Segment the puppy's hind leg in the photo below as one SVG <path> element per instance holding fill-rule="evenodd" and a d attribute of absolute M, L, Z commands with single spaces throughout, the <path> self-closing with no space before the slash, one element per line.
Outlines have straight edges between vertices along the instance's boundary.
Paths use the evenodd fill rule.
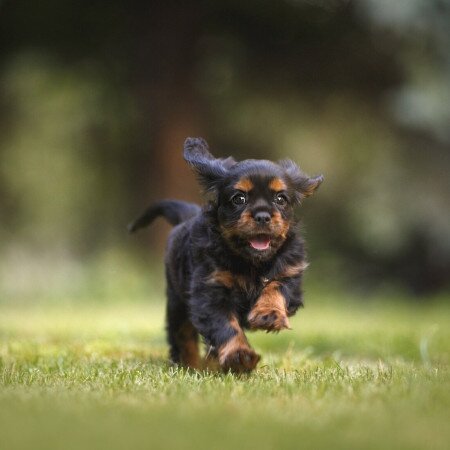
<path fill-rule="evenodd" d="M 198 333 L 189 320 L 186 307 L 178 301 L 178 300 L 168 288 L 167 323 L 168 340 L 170 348 L 170 358 L 173 363 L 182 365 L 186 367 L 199 368 L 200 364 Z"/>

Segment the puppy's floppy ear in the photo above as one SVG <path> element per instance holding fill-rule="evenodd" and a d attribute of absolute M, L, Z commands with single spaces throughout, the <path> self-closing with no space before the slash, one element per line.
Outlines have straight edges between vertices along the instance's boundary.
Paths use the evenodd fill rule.
<path fill-rule="evenodd" d="M 229 169 L 235 165 L 237 164 L 237 162 L 232 156 L 225 158 L 220 158 L 220 162 L 221 161 L 223 166 L 227 169 Z"/>
<path fill-rule="evenodd" d="M 203 138 L 186 138 L 184 145 L 184 158 L 187 162 L 194 170 L 200 183 L 207 192 L 215 191 L 220 183 L 226 175 L 229 164 L 226 160 L 216 159 L 209 151 L 208 145 Z"/>
<path fill-rule="evenodd" d="M 279 165 L 284 168 L 285 172 L 290 179 L 293 185 L 296 192 L 297 198 L 300 202 L 304 198 L 312 195 L 318 188 L 325 178 L 321 175 L 313 177 L 309 177 L 304 173 L 300 169 L 296 163 L 289 159 L 279 161 Z"/>

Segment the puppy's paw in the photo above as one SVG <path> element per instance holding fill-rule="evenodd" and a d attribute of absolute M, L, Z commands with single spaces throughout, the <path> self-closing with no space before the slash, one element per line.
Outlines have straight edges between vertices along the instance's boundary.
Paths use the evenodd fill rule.
<path fill-rule="evenodd" d="M 243 346 L 227 351 L 221 352 L 219 359 L 220 367 L 225 371 L 231 370 L 232 372 L 239 373 L 243 373 L 252 371 L 256 366 L 260 359 L 260 355 L 259 355 L 251 348 L 247 346 Z"/>
<path fill-rule="evenodd" d="M 285 310 L 278 308 L 273 309 L 265 307 L 260 307 L 259 308 L 257 304 L 250 312 L 248 316 L 248 320 L 250 328 L 255 330 L 257 329 L 261 330 L 265 330 L 268 332 L 278 332 L 284 329 L 290 329 L 290 324 Z"/>

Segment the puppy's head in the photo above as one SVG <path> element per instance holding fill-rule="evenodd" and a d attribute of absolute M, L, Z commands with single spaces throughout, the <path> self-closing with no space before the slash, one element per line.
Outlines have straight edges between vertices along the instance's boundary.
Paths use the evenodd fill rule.
<path fill-rule="evenodd" d="M 231 248 L 245 258 L 255 261 L 263 261 L 272 258 L 285 240 L 293 221 L 293 206 L 304 198 L 312 195 L 323 181 L 323 176 L 311 177 L 306 176 L 293 161 L 287 160 L 276 163 L 265 160 L 247 160 L 237 163 L 233 158 L 217 159 L 212 156 L 205 141 L 200 138 L 187 138 L 184 148 L 184 157 L 193 168 L 205 191 L 212 194 L 220 230 L 223 237 Z"/>

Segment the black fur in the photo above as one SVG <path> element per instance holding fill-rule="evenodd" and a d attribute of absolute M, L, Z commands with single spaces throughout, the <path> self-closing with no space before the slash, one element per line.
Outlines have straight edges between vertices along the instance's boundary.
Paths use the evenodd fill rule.
<path fill-rule="evenodd" d="M 128 225 L 128 231 L 132 233 L 143 227 L 150 225 L 153 220 L 159 216 L 165 217 L 170 224 L 175 226 L 198 214 L 201 209 L 198 205 L 191 203 L 175 200 L 162 200 L 152 205 L 140 216 L 134 221 Z"/>
<path fill-rule="evenodd" d="M 204 338 L 223 369 L 238 371 L 253 370 L 259 358 L 246 341 L 243 329 L 250 328 L 278 331 L 288 326 L 287 316 L 293 315 L 302 304 L 301 284 L 302 272 L 306 266 L 304 244 L 293 216 L 293 205 L 314 192 L 322 181 L 323 177 L 308 178 L 291 160 L 283 161 L 278 164 L 264 160 L 248 160 L 237 162 L 231 158 L 217 159 L 212 156 L 205 141 L 198 138 L 187 138 L 184 148 L 184 157 L 194 170 L 201 184 L 210 197 L 209 203 L 202 209 L 193 204 L 169 200 L 159 202 L 150 208 L 128 228 L 132 232 L 149 224 L 158 216 L 163 216 L 176 227 L 170 233 L 165 261 L 167 282 L 167 328 L 171 361 L 195 367 L 198 360 L 195 356 L 198 334 Z M 260 314 L 256 321 L 248 319 L 264 302 L 269 304 L 275 301 L 272 313 L 270 305 L 268 313 Z M 275 304 L 281 298 L 286 317 Z"/>

